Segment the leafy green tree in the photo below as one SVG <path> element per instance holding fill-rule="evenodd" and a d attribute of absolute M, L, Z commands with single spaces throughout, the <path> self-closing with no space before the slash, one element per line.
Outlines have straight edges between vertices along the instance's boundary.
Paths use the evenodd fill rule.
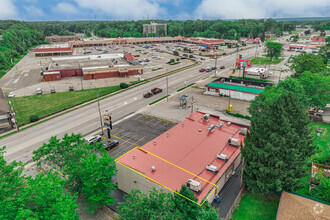
<path fill-rule="evenodd" d="M 291 41 L 296 42 L 299 40 L 299 36 L 297 35 L 292 35 L 290 38 Z"/>
<path fill-rule="evenodd" d="M 165 27 L 161 27 L 158 32 L 158 35 L 161 36 L 166 36 L 166 32 L 164 28 Z"/>
<path fill-rule="evenodd" d="M 148 33 L 148 37 L 156 37 L 156 33 Z"/>
<path fill-rule="evenodd" d="M 179 56 L 179 52 L 177 51 L 173 51 L 173 55 L 175 56 Z"/>
<path fill-rule="evenodd" d="M 265 42 L 265 32 L 262 32 L 262 34 L 260 40 L 263 42 Z"/>
<path fill-rule="evenodd" d="M 323 108 L 327 104 L 330 102 L 330 76 L 323 73 L 312 73 L 308 71 L 306 71 L 301 74 L 299 78 L 299 81 L 303 87 L 308 99 L 309 105 L 313 106 L 317 106 Z"/>
<path fill-rule="evenodd" d="M 131 37 L 131 34 L 129 32 L 125 32 L 123 35 L 123 37 Z"/>
<path fill-rule="evenodd" d="M 270 59 L 271 62 L 273 58 L 274 58 L 278 59 L 282 52 L 282 45 L 281 43 L 271 42 L 267 42 L 265 46 L 266 46 L 267 57 L 271 58 Z"/>
<path fill-rule="evenodd" d="M 112 182 L 112 177 L 116 174 L 116 170 L 113 157 L 108 156 L 108 152 L 104 150 L 103 142 L 90 145 L 84 143 L 85 141 L 81 134 L 73 134 L 70 136 L 66 134 L 61 140 L 53 136 L 49 141 L 49 143 L 45 143 L 38 149 L 32 152 L 34 153 L 33 160 L 36 161 L 38 166 L 40 166 L 42 161 L 52 167 L 56 168 L 67 177 L 66 186 L 72 193 L 77 193 L 79 197 L 84 199 L 84 203 L 88 204 L 88 209 L 92 214 L 97 207 L 108 204 L 112 204 L 114 200 L 112 196 L 110 196 L 111 191 L 115 189 L 115 185 Z"/>
<path fill-rule="evenodd" d="M 174 199 L 177 210 L 183 215 L 183 219 L 196 219 L 196 218 L 199 214 L 200 208 L 199 210 L 199 206 L 195 203 L 194 203 L 191 201 L 198 202 L 198 200 L 194 195 L 194 193 L 186 186 L 184 185 L 183 184 L 179 193 L 182 195 L 174 194 Z M 187 198 L 182 197 L 181 195 L 185 196 Z"/>
<path fill-rule="evenodd" d="M 272 192 L 279 192 L 283 190 L 296 191 L 300 184 L 299 179 L 306 175 L 306 171 L 302 168 L 306 161 L 306 158 L 312 154 L 314 147 L 311 146 L 313 140 L 310 134 L 310 130 L 307 126 L 309 121 L 306 111 L 306 106 L 299 100 L 294 92 L 278 87 L 280 88 L 268 88 L 253 100 L 248 110 L 252 117 L 250 131 L 246 136 L 245 141 L 245 145 L 241 150 L 245 162 L 244 173 L 244 181 L 246 182 L 248 189 L 256 193 L 266 194 Z"/>
<path fill-rule="evenodd" d="M 321 46 L 318 52 L 319 55 L 322 56 L 324 64 L 327 64 L 328 62 L 329 59 L 330 61 L 330 51 L 328 46 Z"/>
<path fill-rule="evenodd" d="M 311 195 L 317 198 L 327 202 L 330 202 L 330 178 L 324 175 L 317 175 L 313 180 L 317 182 L 320 183 L 311 190 Z"/>
<path fill-rule="evenodd" d="M 139 38 L 143 35 L 139 32 L 134 32 L 133 35 L 133 37 L 138 38 Z"/>
<path fill-rule="evenodd" d="M 23 164 L 20 162 L 13 162 L 9 164 L 3 159 L 4 148 L 0 148 L 0 153 L 0 219 L 74 219 L 78 219 L 77 209 L 78 207 L 75 195 L 70 195 L 64 188 L 65 180 L 61 179 L 55 174 L 49 173 L 46 175 L 42 173 L 38 174 L 34 179 L 30 176 L 26 178 L 22 175 L 23 169 Z"/>
<path fill-rule="evenodd" d="M 309 71 L 313 73 L 324 72 L 326 71 L 326 66 L 323 61 L 323 59 L 320 55 L 316 55 L 308 53 L 303 53 L 296 56 L 292 57 L 292 64 L 290 67 L 291 69 L 295 71 L 294 76 L 295 77 L 300 77 L 301 73 L 306 72 L 304 71 Z"/>

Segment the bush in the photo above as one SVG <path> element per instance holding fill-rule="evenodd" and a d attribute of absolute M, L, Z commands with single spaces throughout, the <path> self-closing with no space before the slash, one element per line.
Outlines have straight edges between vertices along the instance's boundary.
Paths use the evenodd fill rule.
<path fill-rule="evenodd" d="M 172 53 L 176 56 L 179 56 L 179 52 L 175 51 Z"/>
<path fill-rule="evenodd" d="M 30 118 L 30 122 L 35 122 L 39 120 L 39 117 L 36 115 L 31 115 Z"/>
<path fill-rule="evenodd" d="M 124 83 L 120 83 L 120 87 L 121 89 L 128 88 L 130 86 L 128 84 Z"/>
<path fill-rule="evenodd" d="M 221 55 L 226 55 L 226 53 L 224 53 Z"/>
<path fill-rule="evenodd" d="M 172 63 L 176 61 L 173 59 L 170 60 L 171 64 Z"/>
<path fill-rule="evenodd" d="M 227 45 L 228 48 L 232 48 L 232 45 L 230 44 Z"/>
<path fill-rule="evenodd" d="M 194 56 L 193 55 L 189 55 L 189 58 L 193 58 Z"/>
<path fill-rule="evenodd" d="M 185 57 L 189 56 L 187 54 L 183 54 L 184 58 Z"/>
<path fill-rule="evenodd" d="M 177 58 L 176 61 L 180 61 L 180 58 Z"/>

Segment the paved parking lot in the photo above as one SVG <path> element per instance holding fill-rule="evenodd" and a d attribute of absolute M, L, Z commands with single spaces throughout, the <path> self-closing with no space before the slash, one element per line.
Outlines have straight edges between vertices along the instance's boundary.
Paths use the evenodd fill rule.
<path fill-rule="evenodd" d="M 166 131 L 173 127 L 176 123 L 172 122 L 159 118 L 142 114 L 138 114 L 114 126 L 111 132 L 111 140 L 118 140 L 120 144 L 116 147 L 110 150 L 108 154 L 116 158 L 117 158 L 136 147 L 142 147 L 142 146 Z M 107 137 L 106 130 L 104 130 L 103 138 L 105 143 L 110 140 Z"/>

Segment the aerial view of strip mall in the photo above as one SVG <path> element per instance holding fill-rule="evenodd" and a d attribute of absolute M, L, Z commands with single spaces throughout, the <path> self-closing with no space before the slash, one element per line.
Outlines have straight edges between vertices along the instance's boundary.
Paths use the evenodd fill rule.
<path fill-rule="evenodd" d="M 98 0 L 94 1 L 80 0 L 0 0 L 0 220 L 272 220 L 330 220 L 330 1 L 324 0 L 309 1 L 305 0 L 278 1 L 266 0 L 176 0 Z"/>

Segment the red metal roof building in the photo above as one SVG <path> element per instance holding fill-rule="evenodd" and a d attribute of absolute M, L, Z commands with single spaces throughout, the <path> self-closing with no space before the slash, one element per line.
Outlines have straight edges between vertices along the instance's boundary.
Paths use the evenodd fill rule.
<path fill-rule="evenodd" d="M 45 45 L 34 48 L 34 51 L 35 57 L 55 56 L 68 56 L 72 55 L 73 51 L 73 46 L 70 42 L 69 44 L 53 45 Z"/>
<path fill-rule="evenodd" d="M 245 136 L 239 133 L 245 130 L 244 126 L 235 124 L 221 120 L 216 116 L 208 116 L 200 112 L 194 112 L 183 121 L 165 133 L 164 133 L 140 148 L 136 148 L 116 160 L 118 186 L 120 190 L 129 193 L 132 189 L 136 188 L 140 189 L 143 193 L 147 193 L 154 187 L 157 189 L 162 189 L 166 192 L 180 191 L 182 185 L 185 185 L 190 178 L 200 183 L 201 192 L 194 194 L 200 204 L 205 199 L 211 202 L 224 185 L 229 178 L 233 175 L 234 171 L 241 162 L 240 144 L 244 144 Z M 205 168 L 209 165 L 213 165 L 217 170 L 213 172 Z M 237 142 L 238 146 L 229 145 L 229 138 Z M 217 158 L 222 153 L 222 159 Z"/>

